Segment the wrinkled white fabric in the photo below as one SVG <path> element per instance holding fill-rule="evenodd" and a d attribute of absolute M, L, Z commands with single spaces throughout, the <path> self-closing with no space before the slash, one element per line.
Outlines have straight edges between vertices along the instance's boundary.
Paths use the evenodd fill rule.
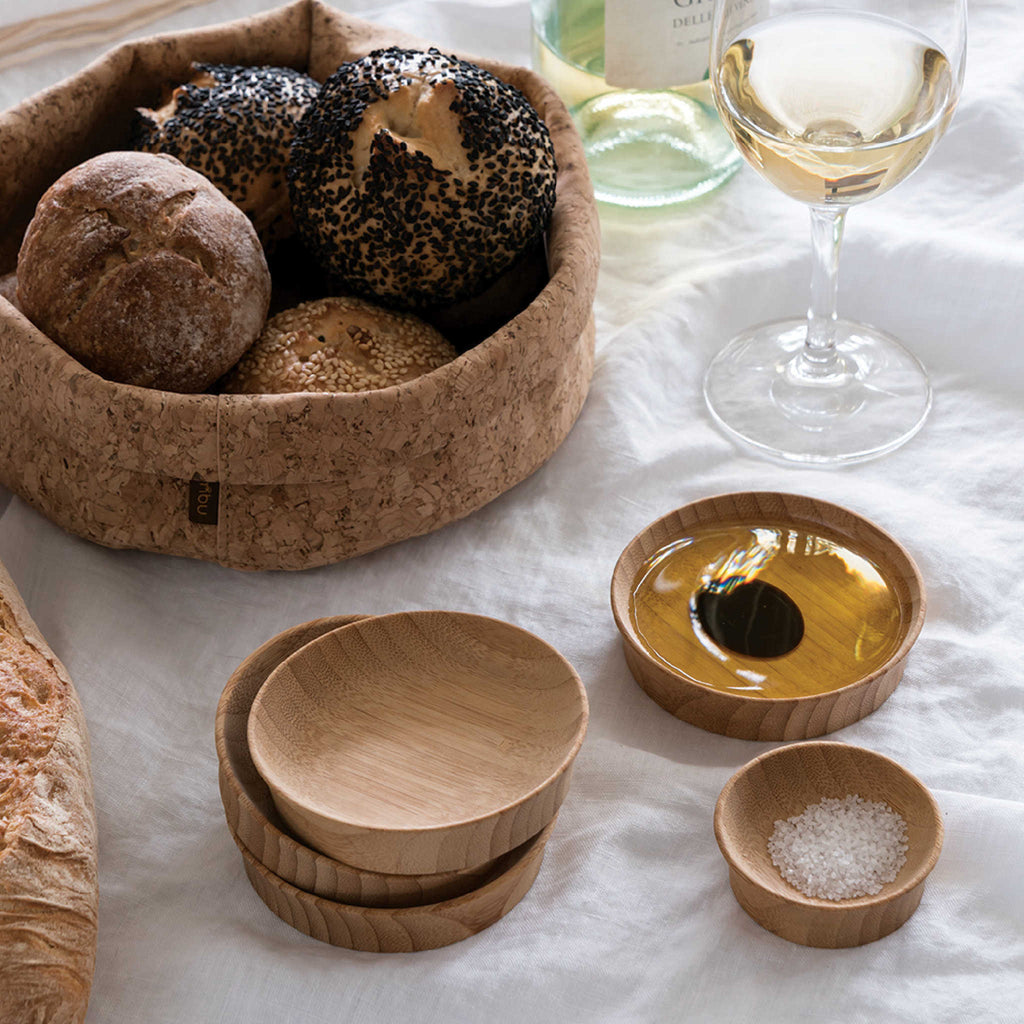
<path fill-rule="evenodd" d="M 741 327 L 805 309 L 810 247 L 805 212 L 745 169 L 725 188 L 687 209 L 645 214 L 602 209 L 603 257 L 597 300 L 598 356 L 592 390 L 579 422 L 549 463 L 525 482 L 460 524 L 346 563 L 298 574 L 246 574 L 183 559 L 107 550 L 66 535 L 14 497 L 0 520 L 0 552 L 41 629 L 76 681 L 90 725 L 101 842 L 100 945 L 89 1024 L 451 1022 L 901 1022 L 1011 1024 L 1024 1020 L 1024 117 L 1024 22 L 1017 4 L 974 0 L 967 77 L 961 106 L 947 136 L 917 174 L 890 194 L 851 212 L 842 262 L 839 308 L 899 335 L 929 368 L 937 392 L 932 416 L 919 437 L 889 457 L 832 472 L 779 466 L 739 451 L 714 428 L 700 398 L 700 374 L 714 351 Z M 539 877 L 522 903 L 491 929 L 444 950 L 396 956 L 353 953 L 309 940 L 274 917 L 250 890 L 222 816 L 213 739 L 214 709 L 226 677 L 251 650 L 284 627 L 322 615 L 442 607 L 482 613 L 515 622 L 554 643 L 578 668 L 592 702 L 589 733 Z M 774 745 L 727 739 L 678 722 L 642 694 L 626 668 L 607 599 L 612 568 L 622 548 L 649 520 L 698 497 L 736 489 L 772 489 L 809 494 L 852 507 L 897 536 L 916 558 L 928 587 L 928 617 L 897 692 L 876 713 L 831 737 L 893 756 L 931 787 L 945 817 L 946 843 L 917 913 L 900 931 L 866 947 L 830 952 L 790 944 L 759 928 L 735 903 L 712 831 L 714 800 L 735 769 Z M 464 51 L 529 62 L 527 3 L 348 1 L 348 9 Z M 0 71 L 0 100 L 5 106 L 78 67 L 104 47 L 94 45 Z M 217 0 L 154 23 L 152 30 L 206 24 L 271 6 L 266 0 Z M 37 13 L 28 0 L 4 0 L 2 22 Z"/>

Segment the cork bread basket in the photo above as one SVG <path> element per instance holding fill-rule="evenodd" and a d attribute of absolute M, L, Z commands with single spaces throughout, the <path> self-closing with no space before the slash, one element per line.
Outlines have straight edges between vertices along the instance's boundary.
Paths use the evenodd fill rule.
<path fill-rule="evenodd" d="M 0 407 L 0 481 L 64 529 L 103 545 L 196 557 L 243 569 L 299 569 L 330 563 L 433 530 L 478 509 L 541 466 L 564 439 L 583 406 L 592 370 L 594 332 L 592 312 L 599 254 L 597 214 L 579 140 L 565 107 L 546 83 L 528 70 L 478 59 L 480 64 L 520 89 L 543 116 L 552 134 L 558 164 L 557 201 L 547 235 L 549 281 L 527 308 L 454 362 L 406 384 L 358 394 L 184 395 L 111 383 L 86 370 L 0 297 L 0 386 L 7 397 Z M 216 27 L 123 44 L 71 78 L 0 115 L 0 276 L 14 271 L 21 239 L 41 194 L 65 171 L 99 152 L 126 147 L 132 108 L 155 101 L 164 85 L 183 80 L 192 60 L 292 66 L 322 80 L 341 63 L 385 45 L 424 45 L 311 0 L 300 1 L 262 15 Z"/>

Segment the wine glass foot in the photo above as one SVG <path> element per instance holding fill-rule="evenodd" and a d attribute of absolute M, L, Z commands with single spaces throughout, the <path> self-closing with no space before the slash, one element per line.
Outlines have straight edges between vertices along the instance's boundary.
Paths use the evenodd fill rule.
<path fill-rule="evenodd" d="M 732 437 L 770 457 L 806 464 L 832 465 L 864 461 L 897 449 L 920 430 L 932 405 L 931 387 L 922 365 L 894 337 L 870 326 L 847 320 L 835 321 L 837 361 L 827 368 L 810 360 L 804 350 L 807 319 L 791 319 L 753 327 L 733 340 L 712 360 L 704 379 L 704 396 L 712 416 Z"/>

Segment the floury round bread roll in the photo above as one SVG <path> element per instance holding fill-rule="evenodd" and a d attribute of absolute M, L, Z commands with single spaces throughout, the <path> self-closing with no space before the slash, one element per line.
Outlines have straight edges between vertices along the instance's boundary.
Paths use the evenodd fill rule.
<path fill-rule="evenodd" d="M 238 360 L 261 332 L 269 304 L 271 281 L 261 244 L 248 218 L 204 177 L 169 156 L 132 152 L 109 152 L 91 159 L 64 174 L 41 198 L 18 253 L 18 301 L 26 316 L 49 337 L 91 370 L 111 381 L 181 393 L 203 392 Z"/>
<path fill-rule="evenodd" d="M 358 294 L 395 308 L 421 310 L 445 305 L 479 293 L 522 255 L 543 233 L 555 202 L 556 168 L 553 146 L 546 125 L 521 92 L 474 64 L 431 51 L 387 48 L 341 66 L 329 77 L 300 121 L 292 145 L 288 175 L 292 206 L 299 234 L 339 291 Z"/>
<path fill-rule="evenodd" d="M 7 1024 L 78 1024 L 85 1019 L 96 954 L 98 889 L 96 863 L 96 831 L 86 725 L 79 701 L 67 674 L 38 635 L 4 569 L 0 565 L 0 1020 Z"/>

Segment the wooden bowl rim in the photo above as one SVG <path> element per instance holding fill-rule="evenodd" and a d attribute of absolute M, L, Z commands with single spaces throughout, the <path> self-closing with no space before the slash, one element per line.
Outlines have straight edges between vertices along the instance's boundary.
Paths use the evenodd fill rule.
<path fill-rule="evenodd" d="M 254 802 L 234 771 L 226 733 L 228 709 L 240 679 L 277 644 L 290 635 L 300 634 L 320 624 L 333 623 L 325 632 L 351 624 L 373 616 L 357 614 L 353 615 L 327 616 L 294 625 L 269 638 L 242 661 L 230 676 L 218 701 L 215 719 L 215 742 L 221 776 L 229 787 L 238 805 L 239 812 L 257 824 L 271 836 L 275 842 L 287 850 L 306 855 L 315 863 L 328 865 L 338 873 L 351 876 L 361 884 L 387 887 L 390 883 L 420 881 L 424 884 L 433 884 L 449 877 L 461 875 L 466 871 L 449 871 L 426 874 L 404 875 L 376 871 L 347 864 L 310 847 L 288 832 L 282 830 L 266 817 Z M 515 853 L 516 848 L 493 861 L 494 871 L 503 870 L 506 860 Z M 237 843 L 246 845 L 235 830 L 231 829 Z M 255 860 L 260 860 L 254 851 L 248 850 Z M 295 884 L 279 874 L 283 881 Z"/>
<path fill-rule="evenodd" d="M 785 744 L 763 753 L 740 767 L 725 784 L 717 800 L 713 819 L 715 836 L 721 852 L 728 865 L 759 891 L 793 904 L 840 915 L 851 910 L 883 905 L 899 898 L 922 884 L 935 866 L 943 846 L 944 830 L 941 810 L 929 789 L 911 772 L 893 759 L 867 748 L 837 741 L 811 740 Z M 930 812 L 935 831 L 932 847 L 924 861 L 895 889 L 884 889 L 873 895 L 837 900 L 806 896 L 791 885 L 788 892 L 767 889 L 747 868 L 747 861 L 738 855 L 731 835 L 726 831 L 723 821 L 726 807 L 737 785 L 744 776 L 764 762 L 782 756 L 787 756 L 797 748 L 841 748 L 857 756 L 885 764 L 902 776 L 922 795 Z"/>
<path fill-rule="evenodd" d="M 926 609 L 926 596 L 923 579 L 916 563 L 906 548 L 882 527 L 853 510 L 826 500 L 788 492 L 772 491 L 735 491 L 715 494 L 687 503 L 649 523 L 635 535 L 624 548 L 616 562 L 611 581 L 611 605 L 616 625 L 623 639 L 634 653 L 648 666 L 668 674 L 684 689 L 692 687 L 701 693 L 710 693 L 725 703 L 738 707 L 754 702 L 760 705 L 785 704 L 796 705 L 816 702 L 867 687 L 906 658 L 922 630 Z M 917 612 L 908 622 L 902 641 L 887 661 L 866 675 L 842 686 L 819 693 L 796 696 L 767 696 L 741 695 L 718 689 L 681 673 L 666 663 L 656 661 L 639 641 L 630 622 L 628 604 L 624 610 L 616 599 L 616 590 L 624 572 L 627 558 L 650 532 L 685 512 L 724 500 L 734 500 L 739 498 L 761 500 L 790 500 L 814 503 L 817 507 L 851 517 L 869 529 L 883 544 L 890 546 L 892 554 L 905 563 L 908 581 L 912 581 L 911 597 L 918 600 Z M 824 521 L 817 525 L 842 536 L 842 531 Z"/>
<path fill-rule="evenodd" d="M 571 768 L 585 737 L 589 719 L 589 703 L 583 682 L 573 665 L 553 645 L 530 631 L 501 619 L 468 612 L 439 609 L 418 609 L 410 611 L 363 617 L 356 621 L 323 634 L 288 657 L 278 668 L 297 658 L 312 646 L 351 629 L 353 636 L 361 623 L 371 620 L 375 623 L 386 623 L 400 619 L 448 616 L 458 619 L 471 619 L 496 625 L 526 637 L 555 656 L 567 670 L 575 686 L 575 693 L 579 703 L 579 720 L 572 743 L 556 767 L 530 790 L 504 805 L 469 817 L 438 824 L 378 827 L 356 822 L 349 823 L 362 831 L 371 831 L 378 835 L 423 835 L 465 827 L 503 817 L 539 796 Z M 274 774 L 252 742 L 254 716 L 250 715 L 247 733 L 249 740 L 249 753 L 261 777 L 273 793 L 280 793 L 307 812 L 320 817 L 337 820 L 329 810 L 313 805 L 270 776 Z M 275 674 L 271 671 L 253 702 L 254 709 Z"/>
<path fill-rule="evenodd" d="M 542 853 L 557 821 L 557 815 L 541 831 L 515 848 L 507 857 L 514 855 L 499 873 L 488 879 L 483 885 L 452 898 L 431 903 L 400 907 L 366 907 L 334 901 L 299 888 L 262 864 L 231 829 L 232 838 L 244 858 L 249 863 L 272 884 L 301 902 L 312 901 L 314 905 L 323 905 L 331 909 L 359 916 L 369 920 L 377 918 L 388 919 L 417 916 L 432 912 L 443 912 L 485 899 L 491 892 L 507 883 L 509 875 L 515 874 L 533 851 L 540 845 Z"/>

